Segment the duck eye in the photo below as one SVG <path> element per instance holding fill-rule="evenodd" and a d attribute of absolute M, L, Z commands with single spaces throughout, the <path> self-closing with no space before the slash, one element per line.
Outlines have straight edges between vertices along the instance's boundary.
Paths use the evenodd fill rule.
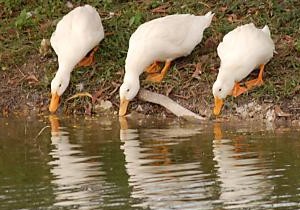
<path fill-rule="evenodd" d="M 59 88 L 61 88 L 62 84 L 59 84 Z"/>
<path fill-rule="evenodd" d="M 125 90 L 128 92 L 131 90 L 129 89 Z"/>
<path fill-rule="evenodd" d="M 219 90 L 219 92 L 223 90 L 220 88 L 219 88 L 218 92 Z"/>

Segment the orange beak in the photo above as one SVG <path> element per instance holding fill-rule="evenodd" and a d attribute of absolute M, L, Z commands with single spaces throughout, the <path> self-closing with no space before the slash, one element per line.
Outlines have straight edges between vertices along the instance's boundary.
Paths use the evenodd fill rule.
<path fill-rule="evenodd" d="M 51 94 L 53 95 L 52 96 L 49 108 L 49 111 L 52 113 L 54 113 L 57 109 L 59 105 L 59 100 L 60 98 L 56 92 Z"/>
<path fill-rule="evenodd" d="M 215 105 L 213 113 L 214 111 L 214 115 L 219 115 L 221 111 L 221 109 L 224 103 L 223 100 L 217 97 L 215 97 Z"/>
<path fill-rule="evenodd" d="M 119 116 L 124 116 L 126 114 L 128 105 L 129 103 L 129 101 L 125 99 L 121 99 L 120 101 Z"/>

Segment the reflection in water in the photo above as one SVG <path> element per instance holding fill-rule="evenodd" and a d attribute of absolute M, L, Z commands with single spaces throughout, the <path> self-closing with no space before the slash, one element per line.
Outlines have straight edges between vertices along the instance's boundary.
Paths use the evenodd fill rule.
<path fill-rule="evenodd" d="M 50 116 L 51 130 L 51 142 L 54 147 L 50 153 L 52 160 L 48 163 L 51 167 L 51 172 L 54 177 L 51 182 L 58 188 L 54 191 L 56 199 L 55 206 L 80 206 L 80 209 L 92 209 L 101 203 L 99 192 L 91 190 L 91 183 L 95 183 L 97 180 L 97 184 L 101 183 L 101 174 L 100 169 L 101 163 L 92 160 L 98 157 L 88 157 L 82 154 L 80 148 L 81 146 L 77 144 L 71 144 L 69 140 L 69 133 L 59 126 L 58 118 L 54 116 Z"/>
<path fill-rule="evenodd" d="M 179 163 L 170 160 L 171 153 L 169 146 L 190 139 L 190 137 L 200 132 L 195 129 L 169 128 L 167 129 L 128 129 L 127 123 L 125 118 L 120 118 L 120 123 L 121 127 L 120 134 L 120 139 L 124 144 L 120 147 L 124 152 L 126 163 L 126 169 L 129 176 L 129 185 L 133 187 L 131 197 L 135 199 L 141 199 L 142 201 L 138 206 L 154 209 L 200 209 L 204 206 L 206 210 L 210 205 L 210 201 L 204 200 L 212 196 L 213 188 L 213 181 L 209 179 L 208 174 L 204 174 L 200 169 L 201 167 L 199 162 Z M 142 145 L 143 140 L 150 140 L 152 145 Z"/>
<path fill-rule="evenodd" d="M 220 202 L 222 202 L 225 207 L 232 208 L 262 208 L 263 204 L 266 204 L 266 198 L 271 192 L 271 185 L 266 177 L 267 170 L 262 160 L 258 159 L 258 153 L 249 151 L 246 144 L 243 144 L 243 139 L 237 138 L 233 140 L 223 138 L 222 131 L 219 124 L 214 124 L 214 130 L 215 138 L 213 141 L 213 146 L 214 160 L 217 162 L 216 166 L 220 183 Z"/>
<path fill-rule="evenodd" d="M 41 133 L 40 128 L 45 126 L 46 122 L 10 120 L 0 119 L 0 209 L 101 209 L 105 210 L 118 209 L 124 210 L 139 209 L 185 209 L 294 209 L 300 209 L 300 177 L 298 172 L 300 168 L 300 132 L 296 130 L 284 131 L 275 133 L 255 128 L 251 130 L 250 126 L 222 124 L 222 129 L 217 123 L 213 129 L 212 124 L 200 125 L 180 125 L 176 123 L 161 126 L 161 121 L 139 121 L 140 126 L 135 129 L 127 126 L 127 122 L 121 120 L 121 131 L 118 123 L 109 118 L 107 124 L 104 119 L 75 120 L 68 118 L 62 122 L 68 127 L 61 127 L 57 118 L 53 117 L 49 119 L 51 124 L 51 139 L 46 128 Z"/>

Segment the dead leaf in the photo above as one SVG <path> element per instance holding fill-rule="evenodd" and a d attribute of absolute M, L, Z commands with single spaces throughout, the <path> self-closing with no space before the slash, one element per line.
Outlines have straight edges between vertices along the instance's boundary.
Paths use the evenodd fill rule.
<path fill-rule="evenodd" d="M 250 15 L 257 14 L 258 13 L 258 9 L 255 7 L 251 7 L 253 8 L 249 8 L 247 11 L 247 14 L 252 14 Z"/>
<path fill-rule="evenodd" d="M 224 12 L 229 8 L 226 6 L 224 6 L 220 8 L 220 10 L 222 13 L 226 13 Z"/>
<path fill-rule="evenodd" d="M 92 106 L 93 108 L 92 104 L 88 102 L 87 106 L 85 106 L 85 115 L 91 116 L 92 114 Z"/>
<path fill-rule="evenodd" d="M 115 34 L 115 32 L 105 32 L 105 37 L 110 36 Z"/>
<path fill-rule="evenodd" d="M 82 97 L 86 96 L 91 98 L 92 99 L 93 98 L 91 94 L 87 92 L 81 92 L 83 93 L 78 93 L 70 97 L 66 100 L 66 102 L 75 98 Z"/>
<path fill-rule="evenodd" d="M 96 104 L 95 103 L 100 96 L 102 95 L 103 91 L 103 89 L 100 90 L 95 92 L 92 97 L 92 104 Z"/>
<path fill-rule="evenodd" d="M 169 4 L 166 4 L 162 5 L 151 10 L 153 11 L 150 12 L 155 13 L 166 13 L 166 10 L 171 6 Z"/>
<path fill-rule="evenodd" d="M 25 80 L 27 80 L 31 85 L 31 83 L 35 83 L 39 82 L 39 81 L 36 76 L 32 74 L 32 75 L 27 76 Z"/>
<path fill-rule="evenodd" d="M 192 78 L 195 78 L 200 79 L 200 77 L 199 77 L 202 73 L 202 65 L 200 62 L 196 64 L 196 67 L 194 72 L 192 76 Z"/>
<path fill-rule="evenodd" d="M 212 48 L 216 48 L 217 44 L 215 41 L 216 40 L 212 37 L 208 37 L 210 38 L 206 39 L 205 44 L 204 43 L 205 48 L 209 48 L 207 49 Z"/>
<path fill-rule="evenodd" d="M 172 91 L 174 88 L 174 86 L 171 86 L 166 89 L 166 94 L 164 95 L 168 96 L 169 96 L 169 95 Z"/>
<path fill-rule="evenodd" d="M 233 14 L 229 14 L 228 16 L 227 14 L 227 20 L 231 23 L 235 22 L 236 20 L 237 22 L 237 15 Z"/>
<path fill-rule="evenodd" d="M 274 111 L 275 109 L 275 112 L 276 116 L 281 117 L 289 117 L 293 114 L 287 113 L 282 111 L 281 108 L 277 105 L 276 104 Z"/>
<path fill-rule="evenodd" d="M 284 35 L 283 37 L 283 41 L 284 40 L 288 43 L 293 43 L 294 41 L 293 37 L 292 37 L 288 35 Z"/>

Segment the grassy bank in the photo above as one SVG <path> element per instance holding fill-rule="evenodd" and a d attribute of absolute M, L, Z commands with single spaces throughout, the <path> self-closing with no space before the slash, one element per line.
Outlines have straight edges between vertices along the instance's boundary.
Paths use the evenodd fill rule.
<path fill-rule="evenodd" d="M 148 21 L 154 18 L 176 13 L 183 13 L 204 14 L 209 11 L 215 12 L 215 17 L 210 28 L 205 31 L 203 41 L 198 45 L 190 56 L 176 60 L 164 81 L 160 84 L 153 84 L 142 81 L 142 86 L 150 90 L 167 95 L 189 109 L 200 114 L 209 115 L 213 106 L 213 97 L 211 91 L 212 84 L 216 78 L 220 61 L 217 56 L 216 49 L 225 34 L 239 25 L 251 22 L 255 23 L 258 27 L 262 27 L 267 23 L 270 28 L 277 53 L 266 68 L 264 85 L 238 98 L 228 98 L 225 106 L 224 114 L 234 113 L 234 104 L 238 106 L 254 100 L 260 103 L 268 103 L 272 105 L 279 105 L 283 111 L 299 117 L 300 99 L 300 6 L 299 0 L 281 1 L 208 1 L 189 0 L 167 1 L 150 0 L 138 1 L 107 0 L 99 1 L 80 1 L 71 5 L 63 1 L 32 1 L 0 0 L 0 74 L 1 78 L 0 89 L 0 107 L 4 115 L 16 111 L 29 112 L 33 110 L 40 112 L 46 112 L 49 103 L 50 83 L 57 69 L 56 55 L 53 51 L 43 57 L 39 52 L 40 41 L 44 38 L 50 38 L 57 21 L 73 7 L 87 3 L 96 7 L 102 19 L 106 34 L 105 38 L 101 43 L 96 56 L 96 63 L 91 67 L 78 69 L 73 72 L 70 84 L 62 99 L 61 111 L 69 113 L 91 113 L 91 107 L 101 100 L 110 100 L 114 105 L 114 109 L 118 110 L 118 88 L 122 82 L 124 71 L 124 62 L 127 51 L 129 37 L 141 23 Z M 161 111 L 157 106 L 143 104 L 137 100 L 128 108 L 133 111 L 141 103 L 145 113 Z M 66 102 L 66 98 L 83 91 L 91 93 L 95 98 L 95 104 L 92 104 L 90 98 L 77 98 Z M 248 79 L 256 77 L 258 72 L 254 72 Z"/>

